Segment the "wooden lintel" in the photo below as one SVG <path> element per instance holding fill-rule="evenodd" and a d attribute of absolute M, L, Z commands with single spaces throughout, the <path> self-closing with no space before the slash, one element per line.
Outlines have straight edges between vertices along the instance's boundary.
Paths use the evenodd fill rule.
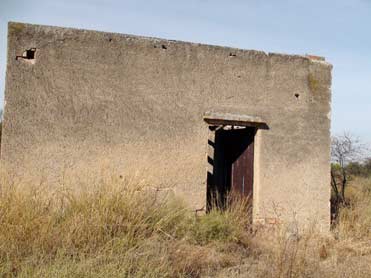
<path fill-rule="evenodd" d="M 203 118 L 205 122 L 206 122 L 210 125 L 222 125 L 243 126 L 263 127 L 267 126 L 266 122 L 259 117 L 257 116 L 246 115 L 236 114 L 226 113 L 210 112 L 206 112 Z"/>

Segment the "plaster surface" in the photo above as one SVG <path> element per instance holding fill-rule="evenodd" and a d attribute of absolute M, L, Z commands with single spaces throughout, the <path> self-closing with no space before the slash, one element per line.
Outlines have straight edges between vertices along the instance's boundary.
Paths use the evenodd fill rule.
<path fill-rule="evenodd" d="M 169 188 L 186 199 L 192 208 L 199 209 L 205 207 L 206 195 L 207 160 L 209 129 L 203 118 L 206 113 L 244 115 L 263 119 L 268 128 L 258 130 L 256 135 L 254 185 L 254 221 L 265 223 L 296 219 L 300 222 L 316 221 L 328 230 L 330 218 L 330 137 L 331 65 L 324 61 L 303 56 L 275 54 L 256 51 L 110 33 L 17 23 L 9 23 L 8 40 L 8 55 L 3 133 L 1 152 L 2 167 L 15 177 L 41 176 L 52 183 L 60 183 L 66 171 L 85 172 L 88 176 L 139 174 L 155 186 Z M 15 58 L 35 47 L 34 59 Z"/>

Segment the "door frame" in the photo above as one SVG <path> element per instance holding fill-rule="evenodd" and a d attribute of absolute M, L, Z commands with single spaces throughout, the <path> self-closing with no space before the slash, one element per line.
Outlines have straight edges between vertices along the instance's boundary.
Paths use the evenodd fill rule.
<path fill-rule="evenodd" d="M 265 120 L 258 116 L 254 116 L 243 114 L 237 114 L 221 112 L 206 112 L 203 117 L 204 122 L 207 124 L 208 135 L 207 146 L 207 162 L 206 166 L 207 172 L 205 201 L 207 210 L 210 209 L 209 199 L 207 187 L 209 186 L 208 182 L 213 174 L 213 164 L 215 141 L 215 131 L 221 128 L 225 128 L 229 126 L 231 128 L 238 128 L 251 127 L 255 128 L 254 144 L 253 181 L 252 208 L 252 220 L 257 219 L 257 215 L 259 214 L 259 194 L 260 174 L 261 170 L 259 167 L 260 154 L 261 150 L 262 130 L 269 130 L 269 127 Z"/>
<path fill-rule="evenodd" d="M 252 207 L 254 202 L 254 159 L 255 153 L 254 142 L 257 129 L 253 127 L 227 126 L 216 127 L 210 126 L 209 129 L 212 132 L 213 138 L 209 138 L 209 146 L 212 149 L 208 157 L 208 162 L 211 166 L 208 172 L 207 179 L 207 207 L 209 211 L 214 205 L 222 209 L 226 209 L 230 201 L 242 198 L 249 198 Z M 244 191 L 245 179 L 247 179 L 247 195 Z M 240 176 L 242 176 L 242 186 L 240 183 L 241 181 Z M 247 167 L 245 172 L 244 167 Z M 239 180 L 237 183 L 235 179 Z"/>

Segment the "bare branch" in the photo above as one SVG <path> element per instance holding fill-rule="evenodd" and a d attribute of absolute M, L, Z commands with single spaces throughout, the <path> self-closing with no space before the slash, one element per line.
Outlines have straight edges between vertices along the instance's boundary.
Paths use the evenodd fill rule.
<path fill-rule="evenodd" d="M 361 141 L 357 138 L 348 133 L 344 133 L 343 135 L 337 136 L 333 136 L 332 138 L 331 153 L 332 161 L 338 164 L 342 167 L 344 167 L 351 162 L 364 160 L 366 157 L 367 148 L 365 144 L 361 143 Z"/>
<path fill-rule="evenodd" d="M 344 133 L 343 135 L 337 136 L 332 137 L 331 152 L 331 156 L 333 164 L 331 168 L 331 186 L 333 191 L 332 206 L 334 209 L 335 218 L 337 215 L 339 206 L 348 204 L 345 197 L 345 191 L 347 187 L 349 178 L 348 170 L 347 166 L 351 163 L 356 162 L 360 162 L 366 159 L 367 155 L 367 149 L 366 145 L 362 144 L 360 140 L 349 133 Z"/>

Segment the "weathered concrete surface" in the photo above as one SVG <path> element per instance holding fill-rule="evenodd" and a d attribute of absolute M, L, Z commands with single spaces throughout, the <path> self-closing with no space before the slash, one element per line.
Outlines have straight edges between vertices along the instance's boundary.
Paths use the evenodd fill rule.
<path fill-rule="evenodd" d="M 184 196 L 194 208 L 204 208 L 206 195 L 206 182 L 208 126 L 203 117 L 206 112 L 225 113 L 254 116 L 264 119 L 269 129 L 259 129 L 256 135 L 254 185 L 254 219 L 258 222 L 275 222 L 277 218 L 289 220 L 295 218 L 302 222 L 317 221 L 325 228 L 329 228 L 330 116 L 330 102 L 331 66 L 325 62 L 301 56 L 292 56 L 165 40 L 91 31 L 14 23 L 10 23 L 8 37 L 8 58 L 5 99 L 4 126 L 1 155 L 2 167 L 15 176 L 44 176 L 53 182 L 60 181 L 67 170 L 99 176 L 104 174 L 123 175 L 136 171 L 156 186 L 175 187 L 175 192 Z M 35 60 L 16 58 L 31 48 L 36 48 Z"/>

